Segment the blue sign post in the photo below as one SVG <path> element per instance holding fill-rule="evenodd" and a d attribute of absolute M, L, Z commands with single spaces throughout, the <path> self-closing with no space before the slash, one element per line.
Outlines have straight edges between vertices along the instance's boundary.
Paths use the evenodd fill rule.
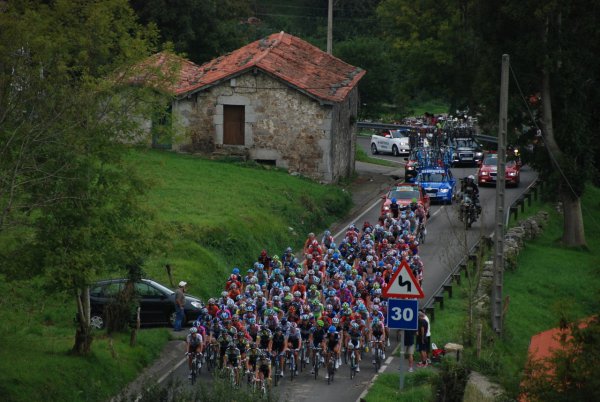
<path fill-rule="evenodd" d="M 389 329 L 410 330 L 417 330 L 418 326 L 418 300 L 408 299 L 388 299 L 387 321 L 386 323 Z"/>

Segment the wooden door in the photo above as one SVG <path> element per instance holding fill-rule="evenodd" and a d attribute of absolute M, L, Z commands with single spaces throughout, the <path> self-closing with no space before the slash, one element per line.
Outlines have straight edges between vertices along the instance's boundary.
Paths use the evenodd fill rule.
<path fill-rule="evenodd" d="M 244 139 L 245 135 L 244 131 L 245 119 L 245 107 L 236 105 L 224 105 L 224 113 L 223 136 L 223 144 L 228 145 L 244 145 Z"/>

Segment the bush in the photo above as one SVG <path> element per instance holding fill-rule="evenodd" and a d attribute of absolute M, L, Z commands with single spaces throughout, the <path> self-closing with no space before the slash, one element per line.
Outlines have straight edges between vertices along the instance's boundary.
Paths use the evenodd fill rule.
<path fill-rule="evenodd" d="M 462 401 L 466 384 L 467 382 L 470 371 L 465 364 L 464 361 L 458 362 L 452 357 L 448 356 L 443 359 L 439 375 L 436 380 L 437 382 L 436 386 L 437 390 L 436 395 L 436 400 L 446 402 L 458 402 Z"/>

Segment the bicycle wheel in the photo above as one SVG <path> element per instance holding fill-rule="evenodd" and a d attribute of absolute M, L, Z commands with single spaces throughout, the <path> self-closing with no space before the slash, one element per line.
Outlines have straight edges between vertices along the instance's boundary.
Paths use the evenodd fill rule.
<path fill-rule="evenodd" d="M 192 366 L 190 382 L 191 382 L 191 385 L 194 385 L 196 380 L 196 366 L 195 357 L 192 361 Z"/>
<path fill-rule="evenodd" d="M 350 357 L 350 375 L 351 379 L 353 379 L 356 373 L 356 362 L 354 354 L 351 354 Z"/>
<path fill-rule="evenodd" d="M 381 363 L 380 357 L 381 358 L 379 347 L 374 350 L 375 354 L 375 363 L 374 365 L 375 371 L 376 374 L 377 372 L 378 374 Z"/>
<path fill-rule="evenodd" d="M 300 360 L 299 364 L 300 366 L 300 371 L 302 372 L 306 364 L 305 360 L 306 358 L 305 352 L 305 348 L 304 345 L 300 351 L 300 356 L 299 354 Z"/>
<path fill-rule="evenodd" d="M 315 361 L 313 362 L 314 372 L 314 377 L 315 381 L 318 377 L 318 374 L 320 357 L 317 353 L 315 356 Z"/>
<path fill-rule="evenodd" d="M 291 353 L 289 360 L 289 366 L 290 376 L 290 380 L 293 381 L 295 374 L 295 360 L 294 353 Z"/>
<path fill-rule="evenodd" d="M 279 378 L 279 359 L 277 356 L 275 359 L 275 363 L 274 367 L 275 371 L 274 376 L 274 385 L 277 386 L 278 386 Z"/>

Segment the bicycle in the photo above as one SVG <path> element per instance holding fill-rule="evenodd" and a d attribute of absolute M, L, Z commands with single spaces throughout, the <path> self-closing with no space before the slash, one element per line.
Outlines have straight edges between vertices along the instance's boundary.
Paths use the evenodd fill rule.
<path fill-rule="evenodd" d="M 328 386 L 334 380 L 334 376 L 336 368 L 335 367 L 337 358 L 335 353 L 333 351 L 329 351 L 326 358 L 327 362 L 326 364 L 328 376 L 327 380 Z"/>
<path fill-rule="evenodd" d="M 193 386 L 195 382 L 197 377 L 200 373 L 201 372 L 202 362 L 201 360 L 202 354 L 198 352 L 193 352 L 189 353 L 186 353 L 186 356 L 192 355 L 192 365 L 190 381 Z"/>
<path fill-rule="evenodd" d="M 258 377 L 254 376 L 252 380 L 252 392 L 257 395 L 261 398 L 266 398 L 268 394 L 268 389 L 265 380 Z"/>
<path fill-rule="evenodd" d="M 290 380 L 293 381 L 294 377 L 296 374 L 296 365 L 295 354 L 297 351 L 297 349 L 288 349 L 286 353 L 287 353 L 286 361 L 288 362 L 288 365 L 290 373 Z"/>
<path fill-rule="evenodd" d="M 216 366 L 216 354 L 215 345 L 211 343 L 207 346 L 206 353 L 206 361 L 207 371 L 211 372 Z"/>
<path fill-rule="evenodd" d="M 427 232 L 424 223 L 420 222 L 418 225 L 417 232 L 417 239 L 419 243 L 420 244 L 424 244 Z"/>
<path fill-rule="evenodd" d="M 321 363 L 322 357 L 321 353 L 322 349 L 321 347 L 315 347 L 313 348 L 314 352 L 314 358 L 313 365 L 314 375 L 315 381 L 318 377 L 318 371 L 320 367 Z"/>
<path fill-rule="evenodd" d="M 239 379 L 239 365 L 234 367 L 229 365 L 224 369 L 226 373 L 225 377 L 229 379 L 229 382 L 232 388 L 238 388 L 240 384 Z"/>
<path fill-rule="evenodd" d="M 357 364 L 356 355 L 353 348 L 351 343 L 349 343 L 347 348 L 349 365 L 350 367 L 350 377 L 352 380 L 355 376 L 357 372 Z"/>
<path fill-rule="evenodd" d="M 371 341 L 372 346 L 373 350 L 373 362 L 376 374 L 377 373 L 378 373 L 381 366 L 381 363 L 383 359 L 383 352 L 382 343 L 381 339 L 376 341 Z"/>
<path fill-rule="evenodd" d="M 272 376 L 274 379 L 274 386 L 278 386 L 280 376 L 281 377 L 283 376 L 279 373 L 283 371 L 280 362 L 280 358 L 281 354 L 275 352 L 271 355 L 271 359 L 273 363 L 272 366 L 274 371 Z"/>
<path fill-rule="evenodd" d="M 309 341 L 308 340 L 304 340 L 301 347 L 300 354 L 300 371 L 302 372 L 306 366 L 307 364 L 309 347 L 308 346 Z"/>

